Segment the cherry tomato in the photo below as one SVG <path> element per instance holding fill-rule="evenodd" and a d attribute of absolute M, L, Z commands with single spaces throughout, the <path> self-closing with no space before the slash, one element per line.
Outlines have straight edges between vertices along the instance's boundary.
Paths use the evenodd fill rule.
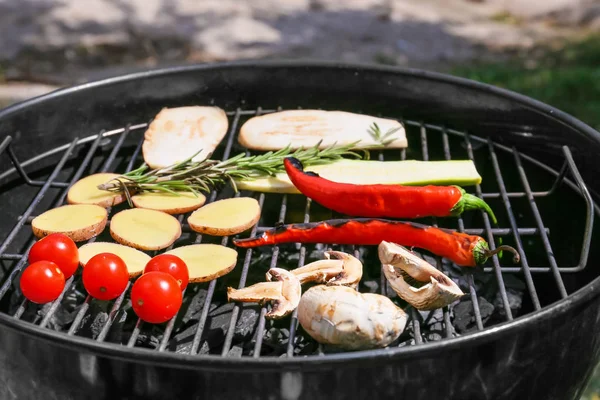
<path fill-rule="evenodd" d="M 54 262 L 63 273 L 66 279 L 72 276 L 78 268 L 79 262 L 79 256 L 78 249 L 74 241 L 66 235 L 59 233 L 53 233 L 37 241 L 32 247 L 29 253 L 28 259 L 30 264 L 43 260 Z"/>
<path fill-rule="evenodd" d="M 99 253 L 90 259 L 83 268 L 82 276 L 83 284 L 90 296 L 100 300 L 111 300 L 119 296 L 126 289 L 129 279 L 129 274 L 125 262 L 117 255 L 110 253 Z"/>
<path fill-rule="evenodd" d="M 145 267 L 144 274 L 153 271 L 159 271 L 167 273 L 174 277 L 180 286 L 182 291 L 187 287 L 189 279 L 189 274 L 187 266 L 183 260 L 177 256 L 170 254 L 162 254 L 152 258 Z"/>
<path fill-rule="evenodd" d="M 42 304 L 56 300 L 64 289 L 65 283 L 65 277 L 63 273 L 54 262 L 42 260 L 30 264 L 23 272 L 20 279 L 20 288 L 24 296 L 33 303 Z"/>
<path fill-rule="evenodd" d="M 182 292 L 177 282 L 174 277 L 167 273 L 158 271 L 151 271 L 138 278 L 132 287 L 131 294 L 132 307 L 137 316 L 145 322 L 156 324 L 166 322 L 176 315 L 182 304 L 183 297 Z"/>

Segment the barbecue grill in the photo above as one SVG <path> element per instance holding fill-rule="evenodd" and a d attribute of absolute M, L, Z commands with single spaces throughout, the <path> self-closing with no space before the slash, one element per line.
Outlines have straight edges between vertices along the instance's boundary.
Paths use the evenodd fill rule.
<path fill-rule="evenodd" d="M 585 124 L 545 104 L 499 88 L 436 73 L 387 67 L 294 62 L 240 62 L 178 67 L 131 74 L 60 90 L 0 111 L 0 257 L 2 268 L 0 285 L 0 397 L 25 399 L 184 398 L 288 399 L 354 398 L 535 399 L 578 399 L 600 357 L 600 259 L 597 226 L 593 223 L 598 210 L 600 134 Z M 187 105 L 217 105 L 227 111 L 231 129 L 213 157 L 223 159 L 245 151 L 235 140 L 241 123 L 255 115 L 296 107 L 344 110 L 398 119 L 406 126 L 409 149 L 372 152 L 371 157 L 382 160 L 415 159 L 430 160 L 473 159 L 483 181 L 467 190 L 487 200 L 497 214 L 500 227 L 493 227 L 485 213 L 471 212 L 460 218 L 426 218 L 421 222 L 481 235 L 494 247 L 501 241 L 518 249 L 522 262 L 513 265 L 510 257 L 494 257 L 484 267 L 462 268 L 423 252 L 423 256 L 456 281 L 466 294 L 459 302 L 440 310 L 420 312 L 402 303 L 388 287 L 372 246 L 329 246 L 352 253 L 363 261 L 366 270 L 358 290 L 389 295 L 403 305 L 410 318 L 404 334 L 387 348 L 367 351 L 341 351 L 316 344 L 299 326 L 295 314 L 280 321 L 265 320 L 266 306 L 226 303 L 225 287 L 242 287 L 261 281 L 269 267 L 295 268 L 321 256 L 328 246 L 289 244 L 238 250 L 238 264 L 232 273 L 208 283 L 189 285 L 179 315 L 167 323 L 156 326 L 139 321 L 131 309 L 128 290 L 114 301 L 97 301 L 86 296 L 79 272 L 68 280 L 60 299 L 42 306 L 27 302 L 19 292 L 18 281 L 32 243 L 31 219 L 45 210 L 64 203 L 67 187 L 85 175 L 103 171 L 127 172 L 143 162 L 140 152 L 145 127 L 161 108 Z M 239 195 L 256 197 L 263 209 L 259 224 L 239 237 L 254 235 L 281 222 L 310 222 L 338 216 L 301 195 L 239 192 L 227 187 L 207 195 L 207 201 Z M 182 236 L 173 246 L 204 242 L 232 246 L 232 237 L 219 238 L 196 234 L 184 225 Z M 94 240 L 111 240 L 106 231 Z M 128 206 L 124 203 L 111 209 L 111 214 Z"/>

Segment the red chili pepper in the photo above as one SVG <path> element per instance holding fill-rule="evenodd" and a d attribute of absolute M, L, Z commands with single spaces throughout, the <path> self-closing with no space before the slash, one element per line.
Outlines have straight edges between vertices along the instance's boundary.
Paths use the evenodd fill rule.
<path fill-rule="evenodd" d="M 432 253 L 446 258 L 461 266 L 474 266 L 484 264 L 488 258 L 503 250 L 511 251 L 514 255 L 514 263 L 518 262 L 520 258 L 517 251 L 511 247 L 506 245 L 500 246 L 494 250 L 490 250 L 487 242 L 481 237 L 444 229 L 414 223 L 380 219 L 359 218 L 357 219 L 340 219 L 317 222 L 285 225 L 281 224 L 265 232 L 261 236 L 244 239 L 234 239 L 234 245 L 245 248 L 284 243 L 311 243 L 369 245 L 377 245 L 383 241 L 387 241 L 408 247 L 415 247 L 424 249 Z"/>
<path fill-rule="evenodd" d="M 335 182 L 324 178 L 311 171 L 305 172 L 302 164 L 297 158 L 288 157 L 283 160 L 286 172 L 294 186 L 303 194 L 325 207 L 337 212 L 351 216 L 378 218 L 419 218 L 429 216 L 444 217 L 461 215 L 465 210 L 484 209 L 490 216 L 493 223 L 497 224 L 496 217 L 487 203 L 482 199 L 467 193 L 461 188 L 457 186 L 412 186 L 377 184 L 361 185 Z"/>

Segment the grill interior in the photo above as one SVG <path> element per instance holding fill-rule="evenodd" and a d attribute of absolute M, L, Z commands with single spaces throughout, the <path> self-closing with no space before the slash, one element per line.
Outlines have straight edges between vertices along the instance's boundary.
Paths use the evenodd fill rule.
<path fill-rule="evenodd" d="M 218 354 L 225 356 L 271 357 L 326 354 L 337 350 L 316 344 L 298 325 L 296 314 L 279 321 L 264 320 L 267 309 L 258 305 L 226 303 L 226 286 L 241 287 L 262 281 L 267 270 L 276 266 L 290 269 L 323 258 L 324 245 L 285 244 L 252 249 L 238 249 L 238 265 L 230 274 L 208 283 L 189 285 L 184 296 L 184 303 L 177 317 L 165 324 L 153 325 L 139 321 L 130 306 L 129 293 L 131 286 L 115 301 L 103 302 L 88 298 L 81 282 L 81 269 L 68 280 L 64 292 L 57 301 L 41 306 L 26 301 L 18 290 L 19 272 L 26 266 L 28 250 L 34 242 L 30 226 L 33 217 L 50 208 L 63 204 L 69 186 L 82 177 L 97 172 L 115 171 L 121 174 L 142 164 L 141 147 L 146 123 L 92 134 L 77 131 L 75 140 L 26 161 L 19 160 L 18 148 L 28 144 L 6 137 L 0 146 L 0 158 L 9 158 L 14 166 L 0 175 L 0 201 L 19 204 L 0 212 L 0 218 L 11 221 L 0 246 L 2 282 L 0 289 L 0 311 L 44 328 L 128 347 L 140 347 L 195 355 Z M 526 315 L 565 297 L 580 287 L 581 282 L 568 278 L 585 269 L 591 242 L 595 207 L 568 148 L 563 147 L 563 167 L 557 171 L 515 150 L 475 135 L 417 121 L 399 119 L 407 129 L 409 149 L 372 152 L 370 157 L 381 160 L 416 159 L 428 160 L 473 159 L 483 179 L 482 184 L 464 189 L 485 199 L 497 214 L 500 228 L 492 228 L 486 213 L 469 211 L 460 218 L 424 218 L 417 221 L 483 236 L 493 249 L 499 240 L 518 249 L 522 257 L 521 264 L 513 265 L 509 254 L 500 260 L 496 257 L 484 268 L 460 268 L 443 259 L 423 254 L 425 258 L 455 280 L 466 294 L 459 303 L 432 312 L 419 312 L 402 301 L 386 285 L 374 247 L 334 246 L 330 248 L 352 253 L 364 263 L 364 274 L 358 290 L 388 295 L 408 312 L 410 319 L 405 332 L 389 347 L 413 345 L 465 335 Z M 229 187 L 207 194 L 207 202 L 234 196 L 251 196 L 257 198 L 263 210 L 259 224 L 241 236 L 254 235 L 278 223 L 307 222 L 342 217 L 299 195 L 266 194 L 242 191 L 236 194 Z M 242 123 L 250 117 L 275 110 L 237 110 L 228 112 L 231 130 L 212 158 L 224 159 L 246 150 L 237 144 L 236 136 Z M 218 243 L 232 247 L 230 236 L 222 238 L 196 234 L 185 225 L 186 215 L 180 215 L 184 233 L 174 246 L 196 243 Z M 107 229 L 93 240 L 113 241 Z M 111 214 L 129 206 L 122 204 L 111 209 Z"/>

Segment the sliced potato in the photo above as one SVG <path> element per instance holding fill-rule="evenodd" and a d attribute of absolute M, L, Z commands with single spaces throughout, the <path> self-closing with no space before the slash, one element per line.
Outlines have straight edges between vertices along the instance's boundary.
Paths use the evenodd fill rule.
<path fill-rule="evenodd" d="M 260 205 L 256 199 L 248 197 L 240 197 L 221 200 L 206 205 L 193 213 L 189 216 L 187 221 L 191 229 L 197 232 L 217 236 L 227 236 L 236 234 L 245 231 L 257 223 L 260 217 Z"/>
<path fill-rule="evenodd" d="M 176 218 L 166 213 L 154 210 L 137 208 L 121 211 L 114 215 L 111 220 L 110 227 L 110 233 L 114 240 L 124 245 L 143 250 L 161 250 L 171 245 L 180 237 L 182 232 L 180 223 Z"/>
<path fill-rule="evenodd" d="M 70 187 L 67 196 L 67 202 L 70 204 L 93 204 L 105 207 L 110 207 L 121 203 L 125 201 L 126 197 L 124 193 L 117 193 L 98 189 L 97 186 L 120 176 L 119 174 L 109 173 L 98 173 L 82 178 Z"/>
<path fill-rule="evenodd" d="M 181 214 L 193 211 L 201 207 L 206 202 L 206 197 L 199 193 L 196 195 L 190 192 L 180 192 L 176 195 L 171 193 L 161 192 L 146 192 L 132 196 L 132 201 L 135 207 L 156 210 L 171 214 Z"/>
<path fill-rule="evenodd" d="M 87 262 L 94 256 L 101 253 L 111 253 L 120 257 L 126 264 L 129 274 L 132 278 L 141 274 L 151 257 L 147 254 L 133 248 L 116 243 L 106 242 L 94 242 L 83 245 L 79 249 L 79 256 L 80 264 L 84 267 Z"/>
<path fill-rule="evenodd" d="M 211 244 L 193 244 L 195 245 L 182 246 L 166 252 L 166 254 L 172 254 L 177 256 L 185 262 L 188 268 L 189 274 L 189 281 L 194 283 L 201 282 L 207 282 L 225 275 L 233 270 L 237 262 L 237 252 L 233 249 L 221 245 Z"/>
<path fill-rule="evenodd" d="M 53 233 L 62 233 L 69 237 L 76 242 L 88 240 L 96 236 L 102 232 L 106 225 L 108 217 L 108 213 L 106 209 L 98 205 L 86 204 L 78 204 L 74 205 L 66 205 L 51 209 L 41 214 L 32 220 L 32 229 L 33 233 L 36 237 L 41 238 Z"/>

